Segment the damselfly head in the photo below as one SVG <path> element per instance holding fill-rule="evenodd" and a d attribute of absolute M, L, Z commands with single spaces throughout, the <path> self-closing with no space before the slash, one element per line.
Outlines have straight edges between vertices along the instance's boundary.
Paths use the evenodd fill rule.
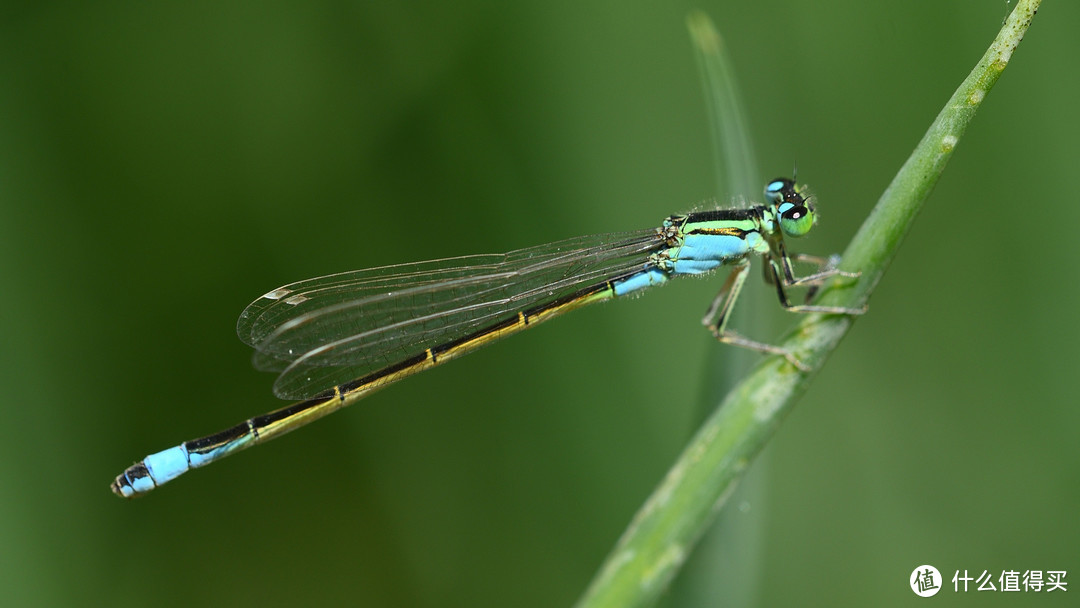
<path fill-rule="evenodd" d="M 769 182 L 765 188 L 765 197 L 774 207 L 781 230 L 786 236 L 797 237 L 805 235 L 813 226 L 815 219 L 815 215 L 811 198 L 806 192 L 791 179 L 785 178 L 777 178 Z"/>

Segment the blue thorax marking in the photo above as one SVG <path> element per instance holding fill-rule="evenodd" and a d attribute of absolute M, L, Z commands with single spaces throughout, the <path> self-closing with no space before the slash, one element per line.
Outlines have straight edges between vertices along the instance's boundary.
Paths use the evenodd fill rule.
<path fill-rule="evenodd" d="M 664 221 L 663 230 L 670 231 L 669 242 L 671 246 L 651 257 L 652 266 L 636 274 L 613 282 L 614 295 L 621 296 L 666 282 L 673 274 L 702 274 L 716 269 L 730 261 L 743 258 L 753 253 L 767 253 L 770 245 L 761 232 L 773 227 L 772 214 L 763 208 L 757 207 L 749 209 L 708 211 L 681 216 L 673 216 Z"/>

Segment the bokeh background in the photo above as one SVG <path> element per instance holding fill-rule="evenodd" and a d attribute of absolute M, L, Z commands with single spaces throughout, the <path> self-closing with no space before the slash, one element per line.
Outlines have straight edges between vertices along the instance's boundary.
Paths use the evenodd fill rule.
<path fill-rule="evenodd" d="M 723 393 L 725 353 L 697 323 L 722 279 L 680 281 L 638 299 L 588 308 L 400 384 L 302 431 L 189 475 L 135 502 L 115 499 L 107 485 L 132 460 L 280 406 L 232 329 L 239 311 L 256 296 L 295 279 L 371 266 L 517 248 L 581 234 L 651 227 L 669 213 L 707 207 L 717 191 L 705 104 L 684 19 L 693 7 L 711 14 L 732 50 L 763 176 L 789 174 L 793 163 L 818 196 L 823 222 L 796 249 L 818 253 L 840 252 L 947 98 L 985 50 L 1012 5 L 1000 1 L 834 2 L 463 2 L 454 3 L 342 2 L 8 2 L 0 10 L 0 363 L 0 603 L 11 606 L 174 605 L 565 606 L 575 601 L 635 512 L 674 460 L 700 417 Z M 1080 4 L 1049 1 L 988 99 L 861 319 L 774 439 L 722 516 L 722 528 L 675 583 L 668 605 L 908 605 L 910 570 L 927 562 L 942 571 L 1064 570 L 1080 576 L 1080 472 L 1077 325 L 1080 206 L 1075 201 Z M 938 604 L 1015 605 L 1032 600 L 1002 593 L 954 593 L 949 583 Z M 775 334 L 792 322 L 766 297 L 751 316 L 775 320 Z M 1035 603 L 1065 606 L 1080 590 L 1071 587 Z"/>

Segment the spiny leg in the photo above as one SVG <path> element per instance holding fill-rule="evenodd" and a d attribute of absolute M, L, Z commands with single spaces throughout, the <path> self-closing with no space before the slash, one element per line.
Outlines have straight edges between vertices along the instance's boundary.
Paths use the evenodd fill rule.
<path fill-rule="evenodd" d="M 779 259 L 783 271 L 782 275 L 776 272 L 776 267 L 773 262 L 764 267 L 767 284 L 773 285 L 775 277 L 783 276 L 785 286 L 810 286 L 804 297 L 804 303 L 809 304 L 817 294 L 824 280 L 834 276 L 840 276 L 850 278 L 858 278 L 862 273 L 842 271 L 837 268 L 840 262 L 840 256 L 835 254 L 826 258 L 805 254 L 797 254 L 789 256 L 783 241 L 779 240 L 772 245 L 773 253 L 769 262 Z M 804 277 L 795 277 L 791 259 L 801 262 L 816 264 L 818 268 L 816 272 Z"/>
<path fill-rule="evenodd" d="M 810 284 L 804 298 L 804 303 L 809 304 L 818 293 L 824 278 L 831 276 L 840 276 L 850 278 L 858 278 L 862 273 L 841 271 L 836 269 L 842 259 L 836 254 L 831 255 L 827 258 L 805 254 L 796 254 L 791 258 L 799 262 L 814 264 L 817 266 L 817 272 L 798 281 L 803 284 Z M 769 274 L 767 266 L 765 274 Z M 770 277 L 769 284 L 773 284 Z"/>
<path fill-rule="evenodd" d="M 826 279 L 835 276 L 840 276 L 850 278 L 858 278 L 862 273 L 843 271 L 835 267 L 839 264 L 839 256 L 834 255 L 826 258 L 804 254 L 795 254 L 794 259 L 801 262 L 814 263 L 818 265 L 818 271 L 803 277 L 795 277 L 791 261 L 792 257 L 788 255 L 784 244 L 782 240 L 774 245 L 776 256 L 781 262 L 783 273 L 779 276 L 783 276 L 785 286 L 818 285 Z"/>
<path fill-rule="evenodd" d="M 750 265 L 749 260 L 743 259 L 738 262 L 714 299 L 702 322 L 712 333 L 716 339 L 724 343 L 735 345 L 765 353 L 782 355 L 793 365 L 802 371 L 809 371 L 810 368 L 794 357 L 792 353 L 784 348 L 748 339 L 726 328 L 730 313 L 747 277 Z"/>
<path fill-rule="evenodd" d="M 774 275 L 774 283 L 781 306 L 790 312 L 807 313 L 816 313 L 858 315 L 864 314 L 867 310 L 866 306 L 859 308 L 853 308 L 829 306 L 807 305 L 792 305 L 789 300 L 785 291 L 785 285 L 790 286 L 807 284 L 809 279 L 814 279 L 811 285 L 818 285 L 822 279 L 832 276 L 859 276 L 859 274 L 841 271 L 835 269 L 821 272 L 789 282 L 781 279 L 781 271 L 776 260 L 769 258 L 768 263 Z M 790 263 L 786 256 L 781 259 Z"/>

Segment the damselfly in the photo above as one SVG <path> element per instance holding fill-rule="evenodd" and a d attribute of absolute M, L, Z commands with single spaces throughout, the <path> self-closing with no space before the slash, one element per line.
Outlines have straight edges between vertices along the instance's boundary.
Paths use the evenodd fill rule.
<path fill-rule="evenodd" d="M 275 396 L 304 400 L 224 430 L 151 455 L 127 469 L 110 485 L 114 493 L 125 498 L 140 495 L 188 471 L 295 429 L 353 403 L 380 388 L 585 304 L 634 293 L 677 276 L 707 273 L 727 263 L 734 267 L 702 321 L 720 341 L 786 357 L 793 366 L 806 370 L 802 363 L 786 349 L 746 338 L 726 329 L 729 314 L 745 281 L 753 253 L 765 258 L 767 279 L 774 284 L 782 307 L 790 311 L 856 315 L 865 309 L 790 304 L 785 288 L 800 285 L 817 286 L 832 276 L 856 277 L 806 255 L 795 259 L 819 262 L 819 272 L 797 279 L 783 239 L 805 235 L 816 221 L 812 201 L 792 179 L 778 178 L 765 187 L 766 205 L 672 215 L 656 229 L 581 237 L 498 255 L 478 255 L 355 271 L 301 281 L 273 290 L 254 301 L 242 313 L 236 326 L 240 338 L 255 349 L 254 364 L 258 369 L 281 372 L 274 385 Z"/>

